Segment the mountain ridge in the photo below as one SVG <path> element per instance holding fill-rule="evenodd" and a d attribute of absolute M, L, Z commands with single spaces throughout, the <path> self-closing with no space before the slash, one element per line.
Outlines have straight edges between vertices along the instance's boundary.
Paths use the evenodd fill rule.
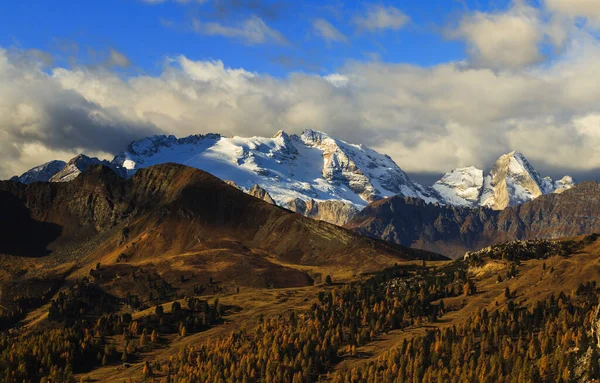
<path fill-rule="evenodd" d="M 0 241 L 8 250 L 23 238 L 13 238 L 14 232 L 27 232 L 32 225 L 48 225 L 47 231 L 35 234 L 45 243 L 38 243 L 37 250 L 46 245 L 51 254 L 73 261 L 88 257 L 112 264 L 122 253 L 141 262 L 151 259 L 162 262 L 173 256 L 185 259 L 195 253 L 227 254 L 264 259 L 272 258 L 281 263 L 312 266 L 332 264 L 359 269 L 366 264 L 376 265 L 389 264 L 394 260 L 415 259 L 426 253 L 359 236 L 351 231 L 331 224 L 310 219 L 273 205 L 242 192 L 206 172 L 182 165 L 169 163 L 142 169 L 129 179 L 121 179 L 110 168 L 94 164 L 72 182 L 22 184 L 11 181 L 0 181 L 0 202 L 7 206 L 18 206 L 20 213 L 7 217 L 11 230 L 0 231 Z M 32 254 L 11 254 L 23 256 L 35 256 L 35 250 Z M 90 240 L 97 240 L 92 247 Z"/>
<path fill-rule="evenodd" d="M 462 256 L 465 252 L 479 249 L 501 242 L 532 239 L 551 239 L 588 234 L 600 231 L 600 184 L 594 181 L 586 181 L 560 193 L 547 194 L 522 204 L 508 207 L 502 210 L 495 210 L 484 207 L 477 208 L 428 204 L 415 198 L 394 197 L 374 202 L 364 209 L 345 226 L 363 234 L 400 244 L 434 251 L 454 258 Z"/>
<path fill-rule="evenodd" d="M 513 151 L 499 157 L 488 174 L 486 176 L 483 170 L 473 167 L 458 168 L 446 173 L 432 186 L 449 205 L 472 207 L 483 206 L 496 210 L 500 210 L 530 201 L 544 194 L 559 193 L 574 186 L 575 182 L 570 176 L 564 176 L 561 180 L 554 181 L 549 177 L 542 178 L 522 153 Z"/>
<path fill-rule="evenodd" d="M 280 129 L 273 137 L 227 137 L 213 133 L 178 138 L 172 135 L 149 136 L 131 143 L 110 162 L 81 155 L 74 158 L 57 171 L 60 162 L 50 167 L 46 164 L 31 170 L 16 178 L 22 182 L 43 181 L 59 182 L 71 180 L 92 164 L 102 164 L 111 168 L 122 177 L 130 177 L 140 169 L 153 165 L 169 162 L 179 163 L 205 170 L 223 180 L 228 181 L 247 193 L 254 194 L 256 185 L 267 194 L 269 201 L 312 218 L 343 225 L 371 202 L 396 195 L 419 198 L 430 203 L 475 207 L 484 206 L 498 210 L 534 199 L 544 194 L 560 192 L 573 186 L 574 182 L 569 176 L 557 181 L 541 177 L 522 154 L 514 152 L 501 156 L 488 175 L 476 167 L 458 168 L 446 173 L 430 187 L 425 187 L 414 181 L 388 156 L 361 145 L 351 144 L 314 130 L 307 129 L 300 134 L 289 135 Z"/>

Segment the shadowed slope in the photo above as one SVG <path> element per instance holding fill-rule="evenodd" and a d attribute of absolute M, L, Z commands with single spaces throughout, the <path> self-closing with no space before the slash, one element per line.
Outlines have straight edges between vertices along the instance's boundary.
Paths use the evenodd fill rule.
<path fill-rule="evenodd" d="M 61 234 L 61 228 L 59 225 L 37 221 L 31 217 L 30 211 L 22 204 L 22 202 L 9 193 L 5 192 L 0 192 L 0 211 L 2 215 L 0 222 L 0 254 L 4 253 L 21 256 L 40 256 L 48 254 L 47 246 Z"/>
<path fill-rule="evenodd" d="M 420 200 L 402 197 L 394 197 L 372 203 L 345 226 L 360 233 L 404 245 L 438 252 L 453 257 L 462 256 L 466 251 L 475 250 L 493 244 L 516 239 L 557 238 L 587 234 L 600 231 L 600 184 L 593 182 L 585 182 L 559 194 L 545 195 L 527 203 L 497 211 L 485 208 L 473 209 L 427 204 Z"/>
<path fill-rule="evenodd" d="M 312 284 L 305 270 L 291 270 L 297 266 L 340 268 L 356 274 L 379 269 L 398 261 L 426 258 L 437 259 L 438 255 L 388 244 L 357 235 L 349 230 L 301 216 L 248 195 L 203 171 L 177 164 L 162 164 L 138 171 L 131 179 L 123 180 L 106 167 L 93 166 L 73 181 L 65 183 L 35 183 L 27 186 L 9 182 L 0 182 L 2 203 L 23 207 L 33 220 L 62 228 L 61 234 L 46 242 L 56 262 L 74 262 L 84 272 L 98 263 L 105 265 L 128 263 L 166 274 L 171 280 L 184 279 L 193 274 L 197 283 L 206 283 L 212 278 L 258 287 L 272 286 L 285 287 Z M 248 278 L 238 265 L 247 265 L 245 272 L 254 274 L 258 278 Z"/>

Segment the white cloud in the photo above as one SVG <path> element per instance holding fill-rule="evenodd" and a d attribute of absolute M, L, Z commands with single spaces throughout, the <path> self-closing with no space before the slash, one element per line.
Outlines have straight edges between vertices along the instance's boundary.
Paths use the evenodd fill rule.
<path fill-rule="evenodd" d="M 341 75 L 338 73 L 334 73 L 324 77 L 324 79 L 333 85 L 339 88 L 342 87 L 346 86 L 348 84 L 349 80 L 346 76 Z"/>
<path fill-rule="evenodd" d="M 236 39 L 250 45 L 273 43 L 281 45 L 289 45 L 289 41 L 278 31 L 269 27 L 259 16 L 251 16 L 238 25 L 227 25 L 217 22 L 202 22 L 198 20 L 194 20 L 193 28 L 195 32 L 205 35 L 214 36 L 221 36 Z"/>
<path fill-rule="evenodd" d="M 86 98 L 81 91 L 68 90 L 62 85 L 58 76 L 46 74 L 45 67 L 36 59 L 27 62 L 22 55 L 14 55 L 0 48 L 0 137 L 0 174 L 7 176 L 21 171 L 26 167 L 39 160 L 45 161 L 53 155 L 64 158 L 65 153 L 73 154 L 83 150 L 93 153 L 112 152 L 122 147 L 122 138 L 127 137 L 132 139 L 142 134 L 151 134 L 159 130 L 149 122 L 138 119 L 132 121 L 121 113 L 118 109 L 100 105 Z M 79 72 L 89 80 L 85 83 L 91 89 L 111 91 L 111 83 L 102 81 L 103 76 L 117 82 L 117 76 L 100 69 L 95 72 Z M 56 70 L 55 73 L 65 72 L 70 75 L 75 73 L 64 70 Z"/>
<path fill-rule="evenodd" d="M 315 34 L 321 37 L 328 42 L 339 42 L 348 43 L 347 37 L 343 34 L 330 23 L 323 19 L 315 19 L 312 24 L 313 29 Z"/>
<path fill-rule="evenodd" d="M 361 30 L 364 30 L 372 32 L 385 29 L 398 30 L 402 28 L 410 19 L 407 15 L 397 8 L 392 6 L 374 5 L 368 5 L 365 12 L 365 15 L 356 16 L 353 20 L 354 24 Z"/>
<path fill-rule="evenodd" d="M 594 27 L 600 27 L 600 1 L 594 0 L 545 0 L 545 4 L 548 9 L 568 17 L 579 17 L 587 19 Z"/>
<path fill-rule="evenodd" d="M 352 62 L 327 77 L 294 72 L 285 78 L 276 78 L 240 69 L 229 68 L 220 61 L 194 61 L 182 56 L 169 59 L 160 75 L 143 75 L 127 78 L 104 69 L 55 69 L 50 73 L 36 60 L 24 61 L 26 56 L 0 52 L 0 176 L 7 177 L 54 157 L 67 159 L 76 151 L 117 154 L 132 139 L 159 132 L 183 136 L 195 133 L 219 132 L 228 135 L 271 135 L 280 128 L 293 133 L 306 128 L 322 130 L 351 142 L 364 143 L 393 157 L 401 167 L 410 172 L 441 172 L 464 165 L 488 166 L 500 153 L 515 150 L 523 152 L 539 167 L 551 166 L 581 171 L 600 167 L 600 137 L 599 72 L 600 47 L 596 39 L 580 30 L 568 43 L 560 59 L 538 66 L 501 72 L 452 62 L 430 67 L 379 62 Z"/>
<path fill-rule="evenodd" d="M 509 11 L 498 13 L 487 13 L 477 12 L 469 14 L 462 19 L 456 31 L 451 32 L 452 36 L 464 39 L 467 43 L 470 56 L 479 64 L 498 69 L 507 68 L 519 68 L 539 62 L 542 58 L 539 47 L 544 38 L 544 26 L 539 18 L 538 10 L 524 5 L 516 4 Z M 555 30 L 555 35 L 557 39 L 559 30 Z"/>

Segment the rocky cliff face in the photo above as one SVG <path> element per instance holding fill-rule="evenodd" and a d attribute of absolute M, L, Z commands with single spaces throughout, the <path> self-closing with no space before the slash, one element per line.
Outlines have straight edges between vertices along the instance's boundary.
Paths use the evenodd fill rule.
<path fill-rule="evenodd" d="M 297 198 L 287 202 L 283 207 L 308 217 L 341 226 L 347 222 L 360 211 L 352 205 L 344 202 L 335 200 L 317 201 L 312 199 L 306 200 Z M 255 186 L 246 192 L 250 195 L 275 205 L 277 204 L 267 191 L 258 185 L 253 185 Z M 227 182 L 241 190 L 235 183 L 229 181 Z"/>
<path fill-rule="evenodd" d="M 475 250 L 497 243 L 519 239 L 545 238 L 549 239 L 600 232 L 600 184 L 593 182 L 584 182 L 560 193 L 543 195 L 532 201 L 500 210 L 496 210 L 480 207 L 475 209 L 424 203 L 416 198 L 394 197 L 372 203 L 345 226 L 360 233 L 405 245 L 435 251 L 453 257 L 462 256 L 466 251 Z"/>
<path fill-rule="evenodd" d="M 305 201 L 301 199 L 295 199 L 288 202 L 284 207 L 285 207 L 293 211 L 311 218 L 335 224 L 341 226 L 347 222 L 359 212 L 354 206 L 345 203 L 341 201 L 330 200 L 328 201 L 316 201 L 312 200 Z"/>
<path fill-rule="evenodd" d="M 539 175 L 522 154 L 511 152 L 500 157 L 493 167 L 490 173 L 484 181 L 484 190 L 481 197 L 480 205 L 499 210 L 535 199 L 543 194 L 551 193 L 554 188 L 550 179 L 542 179 Z"/>
<path fill-rule="evenodd" d="M 544 194 L 559 193 L 570 188 L 574 185 L 574 180 L 567 175 L 560 180 L 554 181 L 548 177 L 542 178 L 529 162 L 522 153 L 512 152 L 503 155 L 497 160 L 488 175 L 484 175 L 483 171 L 474 167 L 460 168 L 444 174 L 442 178 L 433 185 L 433 189 L 441 196 L 440 203 L 468 207 L 484 206 L 496 210 L 501 210 L 509 206 L 513 206 L 530 201 Z"/>
<path fill-rule="evenodd" d="M 416 197 L 421 198 L 428 202 L 433 202 L 438 200 L 437 194 L 412 181 L 405 172 L 401 170 L 389 156 L 381 154 L 362 145 L 354 145 L 333 138 L 322 132 L 311 130 L 305 130 L 299 137 L 303 144 L 311 148 L 315 148 L 321 151 L 323 159 L 322 175 L 331 184 L 342 183 L 364 200 L 370 202 L 383 198 L 389 194 Z"/>
<path fill-rule="evenodd" d="M 248 194 L 272 204 L 276 204 L 275 202 L 268 192 L 264 189 L 258 185 L 254 185 L 249 191 L 248 189 Z"/>

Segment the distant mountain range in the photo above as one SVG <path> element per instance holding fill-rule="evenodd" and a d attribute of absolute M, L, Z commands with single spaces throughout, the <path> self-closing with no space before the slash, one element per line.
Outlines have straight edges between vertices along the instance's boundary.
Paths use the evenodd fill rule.
<path fill-rule="evenodd" d="M 514 152 L 501 156 L 488 174 L 474 167 L 460 168 L 446 173 L 433 186 L 425 187 L 412 180 L 389 156 L 381 154 L 362 145 L 351 144 L 314 130 L 305 130 L 301 135 L 290 135 L 280 130 L 272 137 L 225 137 L 217 134 L 195 135 L 183 138 L 162 135 L 149 137 L 133 142 L 110 162 L 80 155 L 68 162 L 54 161 L 36 167 L 12 179 L 21 183 L 70 181 L 91 165 L 102 164 L 111 168 L 121 177 L 130 177 L 138 170 L 152 165 L 173 162 L 204 170 L 250 194 L 307 216 L 343 226 L 370 203 L 389 197 L 397 196 L 417 198 L 429 203 L 467 207 L 487 207 L 497 210 L 527 202 L 545 194 L 559 193 L 573 186 L 573 179 L 567 176 L 557 181 L 541 177 L 522 154 Z"/>
<path fill-rule="evenodd" d="M 462 256 L 467 252 L 506 241 L 533 239 L 554 239 L 600 232 L 600 183 L 588 181 L 577 185 L 561 193 L 551 193 L 522 204 L 511 206 L 501 210 L 495 210 L 483 207 L 470 208 L 448 205 L 427 204 L 418 199 L 407 197 L 394 197 L 374 202 L 353 218 L 346 226 L 361 234 L 412 247 L 430 250 L 455 258 Z"/>

